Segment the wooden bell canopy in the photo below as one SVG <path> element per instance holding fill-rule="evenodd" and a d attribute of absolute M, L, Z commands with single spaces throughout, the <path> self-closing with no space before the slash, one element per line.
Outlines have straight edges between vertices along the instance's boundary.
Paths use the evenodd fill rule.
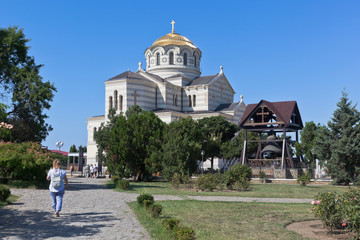
<path fill-rule="evenodd" d="M 240 128 L 245 130 L 245 138 L 241 158 L 243 164 L 247 163 L 256 166 L 265 166 L 267 162 L 274 162 L 278 161 L 277 165 L 283 168 L 289 167 L 293 168 L 295 167 L 294 160 L 290 153 L 289 142 L 286 138 L 286 132 L 296 132 L 296 141 L 298 141 L 298 131 L 302 129 L 303 125 L 298 107 L 296 101 L 272 102 L 262 100 L 256 104 L 249 104 L 246 109 L 239 124 Z M 247 139 L 247 131 L 257 132 L 259 135 L 259 140 L 253 140 L 258 142 L 258 148 L 255 159 L 246 159 Z M 264 156 L 266 153 L 281 154 L 281 158 L 273 159 L 265 159 Z M 282 133 L 282 139 L 278 139 L 276 135 L 277 132 Z M 267 139 L 263 141 L 262 136 L 267 135 Z M 262 148 L 262 143 L 265 143 L 264 148 Z"/>

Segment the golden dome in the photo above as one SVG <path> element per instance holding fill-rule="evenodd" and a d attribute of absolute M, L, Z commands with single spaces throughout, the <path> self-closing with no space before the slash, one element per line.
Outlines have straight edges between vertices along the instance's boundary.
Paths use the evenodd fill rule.
<path fill-rule="evenodd" d="M 157 46 L 176 45 L 183 45 L 188 46 L 192 48 L 197 48 L 189 39 L 176 33 L 170 33 L 161 37 L 154 42 L 152 46 Z"/>

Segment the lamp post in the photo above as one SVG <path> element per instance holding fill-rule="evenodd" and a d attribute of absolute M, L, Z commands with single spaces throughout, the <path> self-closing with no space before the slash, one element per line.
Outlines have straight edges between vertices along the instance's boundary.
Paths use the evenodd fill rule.
<path fill-rule="evenodd" d="M 203 173 L 203 168 L 204 158 L 205 152 L 203 149 L 201 152 L 202 160 L 202 164 L 201 173 Z"/>
<path fill-rule="evenodd" d="M 56 145 L 59 149 L 59 153 L 60 155 L 60 150 L 63 145 L 63 142 L 62 141 L 58 141 L 57 143 L 56 141 Z"/>

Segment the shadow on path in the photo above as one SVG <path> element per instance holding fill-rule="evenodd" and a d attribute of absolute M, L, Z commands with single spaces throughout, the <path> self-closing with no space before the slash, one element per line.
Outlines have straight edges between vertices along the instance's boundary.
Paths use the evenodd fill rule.
<path fill-rule="evenodd" d="M 24 211 L 19 211 L 15 209 L 0 209 L 0 238 L 2 239 L 11 236 L 20 239 L 43 239 L 52 237 L 71 238 L 82 236 L 92 236 L 101 230 L 98 229 L 105 227 L 111 227 L 114 225 L 108 223 L 111 221 L 118 221 L 121 219 L 115 219 L 111 212 L 102 212 L 92 213 L 92 212 L 77 214 L 64 214 L 58 218 L 48 212 L 28 210 Z"/>

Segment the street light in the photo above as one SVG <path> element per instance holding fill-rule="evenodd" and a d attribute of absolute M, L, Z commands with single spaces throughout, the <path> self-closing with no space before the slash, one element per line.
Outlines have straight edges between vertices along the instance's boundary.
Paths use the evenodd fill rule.
<path fill-rule="evenodd" d="M 56 141 L 56 145 L 59 149 L 59 153 L 60 155 L 60 150 L 63 145 L 63 142 L 62 141 L 58 141 L 57 143 Z"/>

